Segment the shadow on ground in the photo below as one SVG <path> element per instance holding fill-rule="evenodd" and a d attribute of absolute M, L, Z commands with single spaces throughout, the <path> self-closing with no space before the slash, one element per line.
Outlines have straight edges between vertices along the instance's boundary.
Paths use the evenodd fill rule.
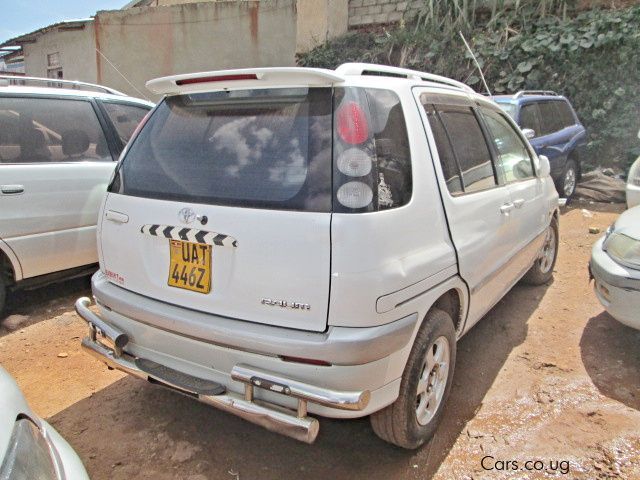
<path fill-rule="evenodd" d="M 187 398 L 131 378 L 124 378 L 53 416 L 50 420 L 78 451 L 93 479 L 121 478 L 188 479 L 218 478 L 227 480 L 260 478 L 265 479 L 298 478 L 312 479 L 343 478 L 368 480 L 411 477 L 429 478 L 437 469 L 466 425 L 481 405 L 484 397 L 513 348 L 521 344 L 528 333 L 527 322 L 548 287 L 515 287 L 459 344 L 454 383 L 442 422 L 433 441 L 418 451 L 407 451 L 390 446 L 375 437 L 366 418 L 353 421 L 321 420 L 321 432 L 316 444 L 309 446 L 272 433 Z"/>
<path fill-rule="evenodd" d="M 561 216 L 573 210 L 580 210 L 585 209 L 592 213 L 621 213 L 626 209 L 626 205 L 622 203 L 591 202 L 585 199 L 576 198 L 569 200 L 566 205 L 560 208 L 561 212 Z"/>
<path fill-rule="evenodd" d="M 0 314 L 0 337 L 11 332 L 3 326 L 3 320 L 12 315 L 18 315 L 26 317 L 20 324 L 19 329 L 68 311 L 78 297 L 85 296 L 90 296 L 90 277 L 86 276 L 30 290 L 19 290 L 8 294 L 6 306 L 4 312 Z"/>
<path fill-rule="evenodd" d="M 620 402 L 640 412 L 640 331 L 628 327 L 616 321 L 607 312 L 603 312 L 597 316 L 590 318 L 583 332 L 580 342 L 581 357 L 586 370 L 594 384 L 603 395 Z"/>

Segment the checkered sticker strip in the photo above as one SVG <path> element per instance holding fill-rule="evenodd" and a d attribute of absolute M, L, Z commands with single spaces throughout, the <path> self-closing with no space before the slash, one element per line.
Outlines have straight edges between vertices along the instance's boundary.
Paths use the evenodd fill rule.
<path fill-rule="evenodd" d="M 196 243 L 204 244 L 237 248 L 238 244 L 237 240 L 230 236 L 218 233 L 188 228 L 184 228 L 166 225 L 148 224 L 141 227 L 141 233 L 153 236 L 163 237 L 169 239 L 186 241 Z"/>

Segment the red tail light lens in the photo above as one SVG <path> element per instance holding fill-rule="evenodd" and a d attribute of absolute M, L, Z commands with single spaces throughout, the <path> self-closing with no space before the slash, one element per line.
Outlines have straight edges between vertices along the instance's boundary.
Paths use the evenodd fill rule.
<path fill-rule="evenodd" d="M 369 128 L 364 110 L 359 104 L 353 101 L 349 101 L 344 104 L 337 113 L 337 131 L 342 141 L 348 144 L 355 145 L 361 144 L 369 138 Z"/>

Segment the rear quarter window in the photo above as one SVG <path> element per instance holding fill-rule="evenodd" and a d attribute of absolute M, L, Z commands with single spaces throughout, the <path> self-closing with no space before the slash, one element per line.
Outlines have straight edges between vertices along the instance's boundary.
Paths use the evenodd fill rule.
<path fill-rule="evenodd" d="M 576 121 L 573 112 L 571 108 L 567 102 L 563 100 L 560 100 L 555 102 L 559 112 L 560 118 L 564 127 L 576 125 Z"/>
<path fill-rule="evenodd" d="M 561 130 L 565 127 L 561 118 L 555 101 L 543 101 L 538 104 L 541 117 L 541 128 L 543 134 L 551 134 Z"/>

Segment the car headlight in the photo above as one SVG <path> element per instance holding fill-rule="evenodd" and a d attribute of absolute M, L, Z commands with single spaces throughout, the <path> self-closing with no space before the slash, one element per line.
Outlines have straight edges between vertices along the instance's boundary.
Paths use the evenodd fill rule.
<path fill-rule="evenodd" d="M 629 172 L 627 180 L 628 184 L 640 187 L 640 157 L 632 165 Z"/>
<path fill-rule="evenodd" d="M 623 265 L 636 269 L 640 268 L 640 240 L 635 239 L 626 235 L 614 231 L 608 234 L 603 246 L 606 252 L 617 261 Z"/>
<path fill-rule="evenodd" d="M 25 418 L 16 421 L 7 452 L 0 467 L 0 480 L 15 480 L 22 479 L 45 480 L 59 480 L 60 476 L 49 443 L 40 430 L 33 422 Z"/>

